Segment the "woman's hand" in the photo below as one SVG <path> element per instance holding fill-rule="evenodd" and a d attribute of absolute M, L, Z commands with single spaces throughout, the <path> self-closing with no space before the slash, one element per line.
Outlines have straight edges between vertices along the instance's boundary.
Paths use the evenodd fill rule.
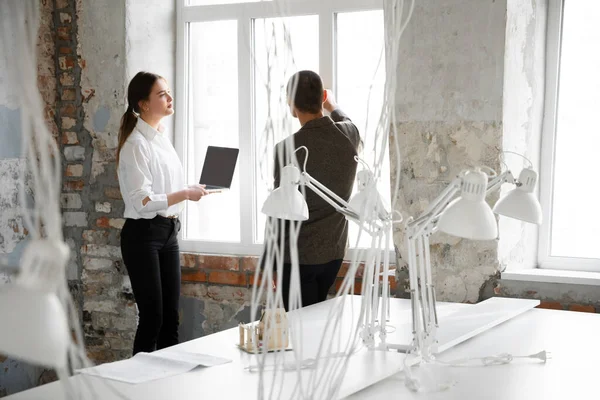
<path fill-rule="evenodd" d="M 205 189 L 205 185 L 195 184 L 196 185 L 192 185 L 188 186 L 187 190 L 188 194 L 188 200 L 195 201 L 199 201 L 201 198 L 210 193 Z"/>

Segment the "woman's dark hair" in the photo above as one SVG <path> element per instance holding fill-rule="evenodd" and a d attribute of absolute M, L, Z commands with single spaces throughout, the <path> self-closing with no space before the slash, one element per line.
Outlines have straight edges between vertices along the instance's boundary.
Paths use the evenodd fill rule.
<path fill-rule="evenodd" d="M 139 102 L 143 100 L 148 100 L 154 85 L 159 79 L 165 79 L 160 76 L 149 72 L 141 71 L 136 74 L 130 82 L 128 87 L 127 98 L 128 106 L 126 112 L 122 115 L 118 138 L 118 145 L 116 157 L 117 163 L 119 163 L 120 153 L 123 146 L 137 124 L 138 115 L 140 115 Z"/>
<path fill-rule="evenodd" d="M 293 75 L 288 82 L 287 89 L 288 98 L 292 99 L 293 95 L 293 105 L 299 110 L 306 113 L 316 114 L 320 111 L 322 111 L 324 92 L 323 84 L 319 75 L 313 71 L 303 70 L 305 71 L 300 71 Z"/>

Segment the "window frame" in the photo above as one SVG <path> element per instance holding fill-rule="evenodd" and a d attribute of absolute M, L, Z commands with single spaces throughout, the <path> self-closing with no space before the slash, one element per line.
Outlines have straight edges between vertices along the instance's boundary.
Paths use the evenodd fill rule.
<path fill-rule="evenodd" d="M 262 253 L 263 245 L 254 243 L 254 225 L 256 221 L 256 196 L 246 195 L 253 192 L 257 180 L 254 167 L 257 158 L 254 153 L 256 134 L 253 130 L 253 103 L 254 91 L 253 82 L 254 72 L 251 59 L 253 19 L 315 15 L 319 16 L 319 71 L 325 85 L 336 90 L 335 73 L 335 14 L 349 12 L 383 10 L 382 0 L 329 0 L 325 3 L 321 0 L 286 0 L 285 3 L 279 0 L 232 4 L 191 6 L 187 5 L 188 0 L 177 0 L 176 11 L 176 103 L 178 107 L 175 118 L 174 146 L 181 159 L 187 177 L 187 154 L 184 150 L 187 146 L 188 96 L 189 86 L 188 71 L 189 61 L 188 53 L 189 23 L 225 20 L 238 20 L 238 99 L 239 121 L 239 142 L 240 150 L 238 164 L 240 183 L 240 243 L 221 242 L 180 239 L 180 249 L 185 252 L 256 256 Z M 357 254 L 361 249 L 349 248 L 345 258 L 350 258 Z M 395 262 L 395 249 L 391 249 L 390 262 Z M 187 220 L 187 210 L 181 218 L 184 225 Z M 278 3 L 286 9 L 276 7 Z"/>
<path fill-rule="evenodd" d="M 552 224 L 552 213 L 554 185 L 555 152 L 557 128 L 557 114 L 559 98 L 560 65 L 563 28 L 563 17 L 565 0 L 549 0 L 548 11 L 546 45 L 546 76 L 542 143 L 541 154 L 540 201 L 543 211 L 544 223 L 540 226 L 538 244 L 538 268 L 545 269 L 600 272 L 600 259 L 551 256 Z"/>

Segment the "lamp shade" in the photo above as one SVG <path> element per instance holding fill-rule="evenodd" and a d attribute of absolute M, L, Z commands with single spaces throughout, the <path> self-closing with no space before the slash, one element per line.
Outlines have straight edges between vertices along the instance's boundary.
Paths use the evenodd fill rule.
<path fill-rule="evenodd" d="M 280 219 L 300 221 L 307 220 L 309 216 L 307 203 L 298 189 L 300 178 L 300 171 L 295 166 L 287 166 L 282 169 L 281 173 L 280 186 L 271 192 L 262 207 L 262 212 L 268 216 Z"/>
<path fill-rule="evenodd" d="M 541 206 L 537 198 L 533 193 L 537 180 L 537 173 L 531 169 L 526 168 L 521 171 L 518 181 L 519 185 L 501 198 L 496 204 L 494 208 L 494 212 L 501 215 L 531 223 L 537 224 L 541 224 L 543 219 Z"/>
<path fill-rule="evenodd" d="M 56 368 L 65 368 L 67 364 L 67 357 L 71 336 L 69 332 L 67 315 L 55 293 L 37 290 L 17 284 L 8 284 L 0 288 L 0 320 L 3 324 L 0 328 L 0 353 L 38 365 Z"/>
<path fill-rule="evenodd" d="M 465 175 L 461 187 L 461 196 L 450 203 L 442 213 L 438 221 L 437 229 L 453 236 L 476 240 L 489 240 L 496 239 L 498 235 L 498 229 L 496 219 L 492 210 L 485 201 L 485 197 L 487 188 L 487 175 L 481 171 L 478 170 L 474 171 L 468 171 Z"/>
<path fill-rule="evenodd" d="M 367 170 L 361 170 L 357 175 L 358 192 L 350 199 L 349 204 L 350 209 L 359 215 L 363 216 L 368 221 L 373 219 L 377 219 L 379 215 L 387 213 L 379 192 L 376 187 L 376 183 L 371 172 Z"/>

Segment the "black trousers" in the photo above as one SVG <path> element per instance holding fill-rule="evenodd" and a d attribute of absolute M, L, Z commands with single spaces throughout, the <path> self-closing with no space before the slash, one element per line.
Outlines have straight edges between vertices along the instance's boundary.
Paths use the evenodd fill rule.
<path fill-rule="evenodd" d="M 324 264 L 312 264 L 314 265 L 303 264 L 299 265 L 302 305 L 303 307 L 318 303 L 326 300 L 329 290 L 334 283 L 343 261 L 342 259 L 337 259 Z M 282 289 L 282 293 L 285 310 L 289 310 L 289 298 L 290 286 L 291 264 L 283 264 Z"/>
<path fill-rule="evenodd" d="M 149 352 L 178 344 L 179 310 L 179 300 L 181 283 L 180 257 L 177 236 L 181 226 L 179 220 L 158 216 L 153 219 L 127 219 L 121 233 L 121 249 L 124 263 L 130 277 L 133 293 L 139 310 L 139 320 L 134 342 L 133 354 L 140 352 Z"/>

